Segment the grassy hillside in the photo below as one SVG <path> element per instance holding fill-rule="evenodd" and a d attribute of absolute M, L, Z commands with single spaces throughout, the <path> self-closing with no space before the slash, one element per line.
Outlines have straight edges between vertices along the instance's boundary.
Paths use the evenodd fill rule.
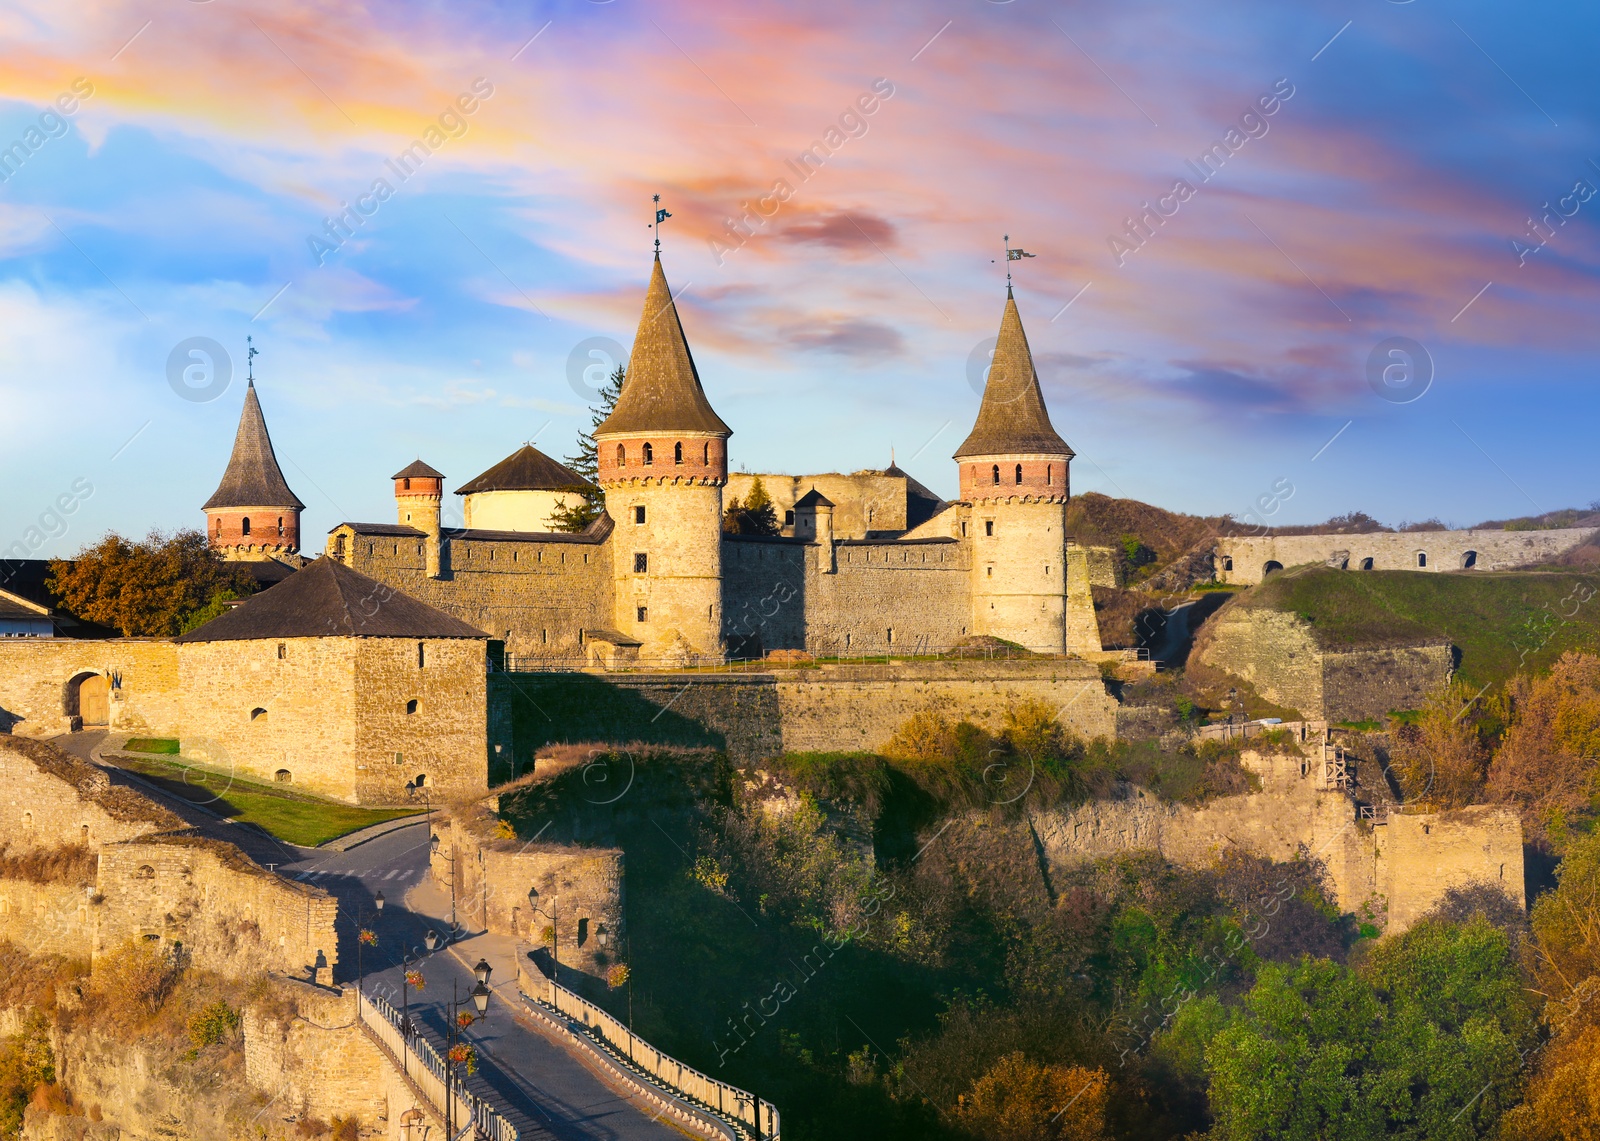
<path fill-rule="evenodd" d="M 1311 567 L 1274 575 L 1238 599 L 1235 605 L 1295 612 L 1310 621 L 1321 644 L 1330 648 L 1391 645 L 1431 637 L 1446 637 L 1461 651 L 1460 678 L 1473 685 L 1498 684 L 1515 672 L 1542 670 L 1568 649 L 1594 649 L 1600 638 L 1600 575 L 1559 571 L 1456 574 L 1433 574 L 1401 571 L 1353 572 Z"/>

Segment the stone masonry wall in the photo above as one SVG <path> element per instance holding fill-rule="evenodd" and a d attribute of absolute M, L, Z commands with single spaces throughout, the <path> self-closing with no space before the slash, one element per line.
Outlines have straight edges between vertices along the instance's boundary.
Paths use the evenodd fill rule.
<path fill-rule="evenodd" d="M 1365 650 L 1325 652 L 1323 662 L 1324 719 L 1336 722 L 1381 719 L 1391 711 L 1419 709 L 1430 695 L 1449 683 L 1455 668 L 1455 651 L 1448 641 L 1434 643 Z"/>
<path fill-rule="evenodd" d="M 99 674 L 111 677 L 110 722 L 113 729 L 164 735 L 175 732 L 184 712 L 179 693 L 177 646 L 167 641 L 124 639 L 107 640 L 26 638 L 0 640 L 0 731 L 31 737 L 51 736 L 70 730 L 69 712 L 73 711 L 72 681 L 85 675 Z"/>
<path fill-rule="evenodd" d="M 486 819 L 458 816 L 438 828 L 442 849 L 432 856 L 431 869 L 436 881 L 448 886 L 451 874 L 450 853 L 454 851 L 458 908 L 462 924 L 549 947 L 542 937 L 544 930 L 553 926 L 561 967 L 602 978 L 608 965 L 618 959 L 623 934 L 625 857 L 621 849 L 534 845 L 484 837 Z M 536 907 L 556 917 L 534 911 Z"/>
<path fill-rule="evenodd" d="M 1207 623 L 1196 643 L 1196 661 L 1250 682 L 1262 697 L 1307 716 L 1338 722 L 1381 718 L 1391 711 L 1420 708 L 1429 694 L 1450 681 L 1455 661 L 1453 646 L 1443 639 L 1404 646 L 1349 650 L 1324 650 L 1317 645 L 1311 625 L 1293 613 L 1230 605 Z"/>
<path fill-rule="evenodd" d="M 583 629 L 610 629 L 615 623 L 612 569 L 613 546 L 609 538 L 600 543 L 587 536 L 530 534 L 516 539 L 472 540 L 445 538 L 441 554 L 442 578 L 430 578 L 426 573 L 422 537 L 363 536 L 347 533 L 345 564 L 505 641 L 507 653 L 520 656 L 583 657 L 578 633 Z"/>
<path fill-rule="evenodd" d="M 1126 788 L 1120 798 L 1031 816 L 1030 821 L 1048 863 L 1053 869 L 1125 851 L 1153 848 L 1178 864 L 1207 866 L 1232 845 L 1278 861 L 1291 859 L 1302 849 L 1325 863 L 1341 910 L 1358 912 L 1370 904 L 1380 916 L 1387 910 L 1387 931 L 1403 931 L 1440 901 L 1448 888 L 1483 881 L 1500 887 L 1517 902 L 1524 903 L 1522 830 L 1514 812 L 1485 805 L 1443 814 L 1390 815 L 1385 825 L 1358 821 L 1353 803 L 1343 791 L 1319 789 L 1313 764 L 1296 757 L 1246 755 L 1243 762 L 1261 778 L 1261 792 L 1216 799 L 1198 808 L 1161 802 L 1143 789 Z"/>
<path fill-rule="evenodd" d="M 1596 533 L 1593 527 L 1534 531 L 1477 530 L 1220 538 L 1216 544 L 1218 577 L 1225 582 L 1255 584 L 1262 580 L 1266 563 L 1273 560 L 1284 567 L 1335 562 L 1347 569 L 1446 571 L 1461 570 L 1468 551 L 1475 553 L 1474 570 L 1499 570 L 1549 560 L 1582 543 Z M 1418 566 L 1418 553 L 1426 555 L 1426 566 Z M 1372 566 L 1363 568 L 1363 560 L 1371 558 Z M 1232 559 L 1232 570 L 1227 569 L 1225 559 Z"/>
<path fill-rule="evenodd" d="M 1449 888 L 1482 882 L 1494 886 L 1525 907 L 1523 836 L 1517 812 L 1498 806 L 1474 806 L 1441 814 L 1391 815 L 1387 824 L 1373 829 L 1376 839 L 1375 864 L 1375 889 L 1387 902 L 1391 929 L 1404 929 L 1432 907 Z"/>
<path fill-rule="evenodd" d="M 89 896 L 94 881 L 91 875 L 86 882 L 58 882 L 42 884 L 16 879 L 0 878 L 0 940 L 24 947 L 33 955 L 57 954 L 81 958 L 93 941 L 94 911 Z"/>
<path fill-rule="evenodd" d="M 1195 645 L 1196 661 L 1248 681 L 1266 699 L 1310 717 L 1319 716 L 1324 704 L 1322 652 L 1315 642 L 1308 624 L 1293 614 L 1230 606 L 1207 623 Z"/>
<path fill-rule="evenodd" d="M 361 640 L 355 656 L 354 699 L 356 725 L 353 755 L 355 799 L 363 803 L 405 803 L 404 783 L 418 776 L 450 797 L 485 792 L 488 778 L 486 665 L 484 643 L 475 639 L 434 639 L 423 642 L 423 664 L 419 667 L 416 641 L 386 638 Z M 414 700 L 415 712 L 406 712 Z"/>
<path fill-rule="evenodd" d="M 377 1044 L 357 1025 L 354 988 L 333 992 L 286 980 L 275 980 L 273 985 L 292 1002 L 293 1016 L 268 1016 L 259 1005 L 247 1007 L 244 1015 L 245 1069 L 248 1083 L 278 1100 L 287 1110 L 326 1121 L 335 1116 L 358 1116 L 364 1129 L 376 1129 L 375 1136 L 391 1141 L 422 1138 L 422 1128 L 404 1129 L 403 1122 L 422 1102 Z M 427 1122 L 435 1135 L 443 1130 L 430 1116 Z"/>
<path fill-rule="evenodd" d="M 334 797 L 353 799 L 355 788 L 355 660 L 360 639 L 298 638 L 280 642 L 259 640 L 186 643 L 179 648 L 183 691 L 191 696 L 181 737 L 184 755 L 218 768 L 234 769 L 271 782 L 279 770 L 288 771 L 290 784 Z"/>
<path fill-rule="evenodd" d="M 835 573 L 822 573 L 814 559 L 807 562 L 805 598 L 806 650 L 825 654 L 930 653 L 948 649 L 971 631 L 970 551 L 967 544 L 936 539 L 932 541 L 838 543 L 834 555 Z"/>
<path fill-rule="evenodd" d="M 758 674 L 492 674 L 491 702 L 510 704 L 514 754 L 519 766 L 543 743 L 562 741 L 640 741 L 725 748 L 735 760 L 758 760 L 792 750 L 874 749 L 882 746 L 905 719 L 930 707 L 998 729 L 1008 706 L 1031 700 L 1049 704 L 1063 724 L 1085 738 L 1114 736 L 1117 705 L 1093 663 L 1069 659 L 1048 661 L 953 661 L 866 665 L 834 665 Z"/>
<path fill-rule="evenodd" d="M 429 639 L 422 642 L 424 666 L 417 666 L 417 641 L 394 638 L 301 638 L 184 644 L 180 648 L 182 687 L 191 696 L 183 740 L 184 754 L 216 767 L 232 768 L 270 782 L 286 771 L 289 784 L 330 796 L 368 803 L 403 803 L 405 782 L 420 774 L 451 794 L 482 790 L 487 780 L 485 749 L 486 711 L 484 643 L 476 639 Z M 409 701 L 417 701 L 415 713 L 405 712 Z"/>
<path fill-rule="evenodd" d="M 180 818 L 133 789 L 113 785 L 109 776 L 97 767 L 65 753 L 50 743 L 0 736 L 0 777 L 6 788 L 0 796 L 0 835 L 6 847 L 15 852 L 38 851 L 83 844 L 93 848 L 185 826 Z"/>
<path fill-rule="evenodd" d="M 724 634 L 730 655 L 747 659 L 775 649 L 802 649 L 806 647 L 808 614 L 816 600 L 807 566 L 816 562 L 821 548 L 815 544 L 745 537 L 724 537 L 722 558 Z"/>
<path fill-rule="evenodd" d="M 101 849 L 97 888 L 104 901 L 96 905 L 95 957 L 112 951 L 126 941 L 155 935 L 167 942 L 179 942 L 208 968 L 239 977 L 268 971 L 330 983 L 338 952 L 334 925 L 338 901 L 324 890 L 290 881 L 255 865 L 230 845 L 179 835 L 110 844 Z"/>

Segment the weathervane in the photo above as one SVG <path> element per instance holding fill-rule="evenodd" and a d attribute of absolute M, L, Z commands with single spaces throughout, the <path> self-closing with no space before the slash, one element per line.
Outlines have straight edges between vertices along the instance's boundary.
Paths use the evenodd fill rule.
<path fill-rule="evenodd" d="M 1012 278 L 1009 263 L 1024 258 L 1032 258 L 1038 256 L 1019 248 L 1013 248 L 1009 246 L 1009 234 L 1005 234 L 1004 240 L 1006 259 L 1008 263 L 1007 280 L 1008 296 L 1012 286 Z M 993 258 L 990 263 L 993 264 Z"/>
<path fill-rule="evenodd" d="M 253 347 L 253 336 L 247 336 L 247 362 L 248 372 L 247 381 L 253 385 L 253 358 L 257 355 L 259 355 L 259 351 Z"/>
<path fill-rule="evenodd" d="M 654 244 L 656 256 L 659 257 L 660 248 L 659 231 L 659 224 L 672 216 L 668 211 L 659 207 L 661 196 L 657 194 L 653 196 L 653 201 L 656 205 L 654 222 L 651 227 L 655 232 L 655 240 Z"/>

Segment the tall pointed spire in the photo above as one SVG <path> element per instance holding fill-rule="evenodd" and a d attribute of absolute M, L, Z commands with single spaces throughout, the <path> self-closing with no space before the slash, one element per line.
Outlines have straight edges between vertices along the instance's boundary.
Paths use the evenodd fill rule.
<path fill-rule="evenodd" d="M 986 386 L 974 428 L 952 458 L 959 459 L 976 456 L 1017 455 L 1058 455 L 1070 458 L 1075 454 L 1051 425 L 1030 350 L 1009 282 L 1005 307 Z"/>
<path fill-rule="evenodd" d="M 733 433 L 712 408 L 705 395 L 669 289 L 658 252 L 654 260 L 644 308 L 631 351 L 622 392 L 611 415 L 595 431 L 595 436 L 630 433 L 677 432 L 729 436 Z"/>
<path fill-rule="evenodd" d="M 202 508 L 208 510 L 242 507 L 262 508 L 267 507 L 302 510 L 304 505 L 289 488 L 276 459 L 252 379 L 247 384 L 245 400 L 230 460 L 217 490 Z"/>

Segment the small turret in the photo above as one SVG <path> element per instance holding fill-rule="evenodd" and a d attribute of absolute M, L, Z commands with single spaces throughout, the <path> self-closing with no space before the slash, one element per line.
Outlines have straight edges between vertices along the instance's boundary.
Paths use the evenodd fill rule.
<path fill-rule="evenodd" d="M 259 560 L 296 555 L 300 548 L 300 514 L 305 505 L 292 493 L 277 462 L 254 385 L 250 379 L 233 448 L 219 487 L 203 506 L 207 519 L 207 534 L 210 545 L 228 559 Z"/>
<path fill-rule="evenodd" d="M 834 573 L 836 569 L 834 543 L 833 513 L 835 505 L 813 487 L 807 494 L 796 501 L 794 509 L 795 521 L 795 537 L 818 545 L 817 563 L 820 573 Z"/>
<path fill-rule="evenodd" d="M 444 475 L 419 459 L 394 475 L 397 521 L 400 525 L 413 527 L 424 533 L 426 572 L 429 577 L 436 578 L 440 575 L 441 516 Z"/>

